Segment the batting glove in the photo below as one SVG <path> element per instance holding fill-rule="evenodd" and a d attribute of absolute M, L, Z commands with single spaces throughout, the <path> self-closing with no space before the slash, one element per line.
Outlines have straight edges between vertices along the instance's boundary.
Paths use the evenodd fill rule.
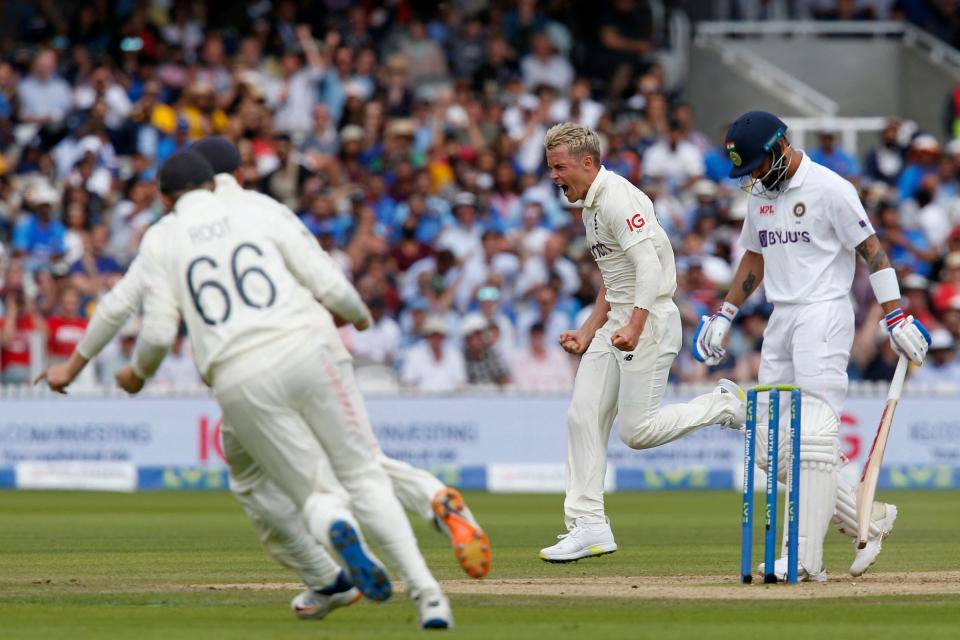
<path fill-rule="evenodd" d="M 892 348 L 899 355 L 905 355 L 914 365 L 921 366 L 928 351 L 931 340 L 929 332 L 921 323 L 912 316 L 905 316 L 901 308 L 898 308 L 886 315 L 881 325 L 889 334 Z"/>
<path fill-rule="evenodd" d="M 713 366 L 719 363 L 725 355 L 724 341 L 732 322 L 739 310 L 737 306 L 724 302 L 720 309 L 710 317 L 702 316 L 701 321 L 698 326 L 693 339 L 693 356 L 699 361 L 709 366 Z"/>

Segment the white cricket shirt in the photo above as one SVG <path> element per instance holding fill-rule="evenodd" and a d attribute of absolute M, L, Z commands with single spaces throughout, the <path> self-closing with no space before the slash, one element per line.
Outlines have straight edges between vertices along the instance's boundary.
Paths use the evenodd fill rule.
<path fill-rule="evenodd" d="M 274 216 L 278 224 L 288 223 L 298 232 L 304 235 L 311 249 L 312 259 L 329 262 L 329 268 L 340 268 L 328 253 L 321 247 L 312 234 L 297 215 L 288 207 L 280 202 L 260 192 L 244 189 L 231 174 L 216 174 L 215 179 L 215 195 L 222 200 L 230 211 L 236 206 L 249 206 L 260 209 L 265 216 Z M 344 345 L 333 318 L 323 305 L 316 303 L 315 308 L 317 316 L 318 329 L 323 333 L 323 338 L 330 347 L 335 361 L 339 362 L 351 360 L 352 356 Z"/>
<path fill-rule="evenodd" d="M 89 360 L 96 356 L 113 338 L 131 315 L 140 311 L 145 293 L 149 290 L 144 263 L 156 262 L 157 257 L 149 255 L 156 250 L 157 234 L 150 234 L 149 240 L 145 237 L 138 250 L 138 254 L 119 282 L 97 302 L 95 312 L 82 339 L 77 346 L 78 353 Z M 333 260 L 313 239 L 312 235 L 296 215 L 289 208 L 259 192 L 244 190 L 230 174 L 217 174 L 215 195 L 223 200 L 229 211 L 235 206 L 259 206 L 264 216 L 273 216 L 278 224 L 288 223 L 307 237 L 317 260 Z M 339 362 L 351 360 L 351 356 L 343 344 L 331 314 L 320 304 L 315 304 L 319 329 L 330 346 L 335 360 Z M 153 225 L 157 226 L 169 223 L 173 219 L 164 216 Z"/>
<path fill-rule="evenodd" d="M 173 341 L 180 316 L 186 323 L 198 369 L 206 382 L 212 384 L 215 367 L 243 356 L 273 357 L 272 347 L 305 330 L 316 329 L 316 299 L 349 322 L 361 321 L 367 312 L 358 294 L 332 262 L 317 259 L 307 237 L 289 224 L 279 224 L 275 216 L 264 216 L 261 208 L 237 204 L 229 209 L 212 191 L 195 190 L 180 197 L 167 225 L 150 228 L 143 241 L 157 244 L 147 268 L 152 286 L 146 300 L 142 327 L 134 356 L 135 366 L 146 372 L 155 370 L 158 355 Z M 323 333 L 313 334 L 312 338 L 324 343 Z"/>
<path fill-rule="evenodd" d="M 797 304 L 833 300 L 850 294 L 855 268 L 855 247 L 875 233 L 853 185 L 829 169 L 812 161 L 805 153 L 799 166 L 786 188 L 773 200 L 751 195 L 748 199 L 748 210 L 740 238 L 740 247 L 763 255 L 764 261 L 764 285 L 767 298 L 773 303 Z"/>
<path fill-rule="evenodd" d="M 672 296 L 676 288 L 676 268 L 672 247 L 654 212 L 653 205 L 648 196 L 624 178 L 601 167 L 583 200 L 582 217 L 590 250 L 600 270 L 606 290 L 606 300 L 612 304 L 633 304 L 635 299 L 636 269 L 625 252 L 634 245 L 644 241 L 653 242 L 661 267 L 661 278 L 657 290 L 657 298 Z"/>

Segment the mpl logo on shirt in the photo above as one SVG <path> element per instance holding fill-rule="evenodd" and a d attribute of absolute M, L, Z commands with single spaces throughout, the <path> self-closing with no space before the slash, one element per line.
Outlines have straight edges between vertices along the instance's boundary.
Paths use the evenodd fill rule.
<path fill-rule="evenodd" d="M 790 244 L 803 243 L 811 243 L 810 232 L 804 231 L 759 230 L 759 239 L 761 247 L 765 248 L 769 246 Z"/>
<path fill-rule="evenodd" d="M 770 204 L 766 204 L 759 207 L 759 216 L 772 216 L 775 214 L 775 210 L 774 205 Z"/>

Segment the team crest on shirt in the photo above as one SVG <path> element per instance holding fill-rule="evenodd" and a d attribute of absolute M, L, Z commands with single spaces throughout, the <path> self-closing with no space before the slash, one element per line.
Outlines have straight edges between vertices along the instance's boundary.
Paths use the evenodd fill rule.
<path fill-rule="evenodd" d="M 735 143 L 732 141 L 728 141 L 725 146 L 729 157 L 734 166 L 739 167 L 742 165 L 742 158 L 738 153 L 735 148 Z"/>
<path fill-rule="evenodd" d="M 806 211 L 806 207 L 804 203 L 799 202 L 793 206 L 793 215 L 798 218 L 802 217 Z"/>
<path fill-rule="evenodd" d="M 627 228 L 631 231 L 639 231 L 644 227 L 646 223 L 644 218 L 640 213 L 636 213 L 631 217 L 626 219 Z"/>

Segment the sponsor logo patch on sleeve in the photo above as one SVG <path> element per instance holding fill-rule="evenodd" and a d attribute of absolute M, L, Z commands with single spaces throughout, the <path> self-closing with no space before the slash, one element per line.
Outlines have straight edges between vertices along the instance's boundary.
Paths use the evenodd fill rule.
<path fill-rule="evenodd" d="M 630 231 L 639 231 L 645 226 L 646 222 L 642 215 L 639 212 L 630 217 L 626 219 L 626 225 Z"/>

